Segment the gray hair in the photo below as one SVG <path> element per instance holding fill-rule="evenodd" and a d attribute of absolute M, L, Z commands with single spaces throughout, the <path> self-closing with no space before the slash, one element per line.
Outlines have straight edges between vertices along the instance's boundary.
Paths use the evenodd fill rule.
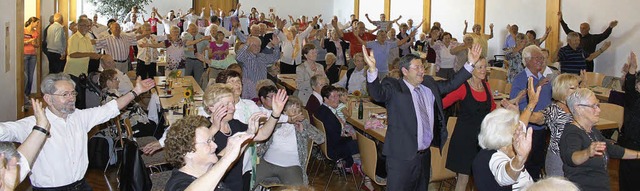
<path fill-rule="evenodd" d="M 328 83 L 329 82 L 328 77 L 327 79 L 324 75 L 318 74 L 313 76 L 312 76 L 310 80 L 310 84 L 312 88 L 318 85 L 318 81 L 321 79 L 325 79 Z"/>
<path fill-rule="evenodd" d="M 60 73 L 53 73 L 55 74 L 50 74 L 44 77 L 44 78 L 41 83 L 41 91 L 45 94 L 54 94 L 57 90 L 56 86 L 55 88 L 55 83 L 59 81 L 67 81 L 72 84 L 75 89 L 75 83 L 70 77 L 68 74 Z"/>
<path fill-rule="evenodd" d="M 567 34 L 567 40 L 576 38 L 580 38 L 580 34 L 576 32 L 569 32 L 571 33 Z"/>
<path fill-rule="evenodd" d="M 0 142 L 0 153 L 3 154 L 4 154 L 5 159 L 10 160 L 12 157 L 16 157 L 16 159 L 20 159 L 20 155 L 17 150 L 15 146 L 12 142 Z"/>
<path fill-rule="evenodd" d="M 588 98 L 589 99 L 591 96 L 595 96 L 595 95 L 591 90 L 584 88 L 579 88 L 573 93 L 569 96 L 567 98 L 567 106 L 570 110 L 571 112 L 574 116 L 579 115 L 576 110 L 577 110 L 577 106 L 580 104 L 584 104 Z"/>
<path fill-rule="evenodd" d="M 534 45 L 530 45 L 526 47 L 522 50 L 522 62 L 524 66 L 527 66 L 527 60 L 531 58 L 534 51 L 539 53 L 542 54 L 542 51 L 538 46 Z"/>
<path fill-rule="evenodd" d="M 481 130 L 478 136 L 479 146 L 484 149 L 497 150 L 508 145 L 512 144 L 512 138 L 515 131 L 515 125 L 519 123 L 519 117 L 517 112 L 502 108 L 499 108 L 486 115 L 481 124 Z"/>

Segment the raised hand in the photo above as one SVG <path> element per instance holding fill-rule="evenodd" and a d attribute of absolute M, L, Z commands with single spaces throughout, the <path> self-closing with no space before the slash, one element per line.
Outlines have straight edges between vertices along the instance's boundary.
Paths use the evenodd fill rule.
<path fill-rule="evenodd" d="M 44 109 L 41 102 L 39 100 L 32 98 L 31 99 L 32 106 L 34 113 L 35 118 L 36 116 L 36 125 L 45 129 L 48 130 L 50 129 L 50 125 L 45 113 Z"/>
<path fill-rule="evenodd" d="M 525 124 L 520 124 L 521 126 L 517 127 L 514 134 L 513 139 L 512 137 L 513 148 L 515 152 L 517 157 L 522 161 L 526 160 L 530 151 L 531 151 L 532 141 L 532 136 L 533 132 L 532 128 L 526 128 L 526 126 L 522 126 Z M 525 133 L 524 128 L 528 129 Z"/>
<path fill-rule="evenodd" d="M 629 73 L 634 74 L 637 72 L 638 65 L 637 62 L 637 57 L 634 52 L 631 52 L 630 55 L 628 63 L 629 63 Z"/>
<path fill-rule="evenodd" d="M 368 53 L 368 52 L 365 45 L 362 45 L 362 50 L 364 57 L 366 63 L 367 63 L 370 72 L 374 72 L 372 71 L 375 70 L 376 66 L 376 62 L 373 51 L 372 51 Z"/>
<path fill-rule="evenodd" d="M 538 86 L 537 89 L 533 84 L 533 78 L 531 77 L 529 77 L 528 82 L 527 95 L 529 99 L 529 103 L 527 104 L 531 104 L 534 105 L 538 103 L 538 101 L 540 94 L 542 86 Z"/>
<path fill-rule="evenodd" d="M 155 83 L 153 79 L 149 78 L 150 79 L 141 80 L 141 78 L 139 75 L 136 80 L 136 84 L 132 91 L 134 91 L 139 95 L 142 93 L 149 91 L 151 88 L 155 87 Z"/>
<path fill-rule="evenodd" d="M 227 143 L 227 147 L 225 148 L 226 152 L 225 153 L 225 157 L 231 156 L 234 158 L 238 157 L 241 152 L 243 143 L 248 140 L 254 137 L 254 134 L 244 133 L 245 132 L 240 132 L 235 134 L 228 138 Z"/>
<path fill-rule="evenodd" d="M 548 26 L 546 29 L 545 34 L 549 34 L 551 31 L 551 26 Z"/>
<path fill-rule="evenodd" d="M 11 159 L 7 161 L 4 154 L 0 154 L 2 165 L 0 169 L 0 179 L 2 180 L 1 189 L 2 190 L 14 190 L 17 185 L 18 181 L 18 169 L 17 158 L 15 157 L 11 157 Z"/>
<path fill-rule="evenodd" d="M 214 106 L 208 108 L 211 112 L 211 116 L 210 120 L 211 124 L 211 128 L 210 129 L 214 130 L 214 128 L 217 132 L 221 127 L 222 121 L 224 117 L 228 114 L 228 108 L 226 104 L 221 102 L 217 102 L 219 103 L 214 104 Z"/>
<path fill-rule="evenodd" d="M 467 20 L 464 20 L 464 25 L 467 26 L 468 26 L 468 24 Z"/>
<path fill-rule="evenodd" d="M 557 14 L 559 21 L 562 21 L 563 20 L 563 16 L 561 11 L 560 10 Z"/>
<path fill-rule="evenodd" d="M 494 28 L 494 24 L 492 23 L 489 25 L 490 29 L 493 29 Z"/>
<path fill-rule="evenodd" d="M 272 107 L 273 111 L 272 115 L 279 115 L 281 114 L 288 99 L 287 92 L 283 89 L 279 89 L 276 95 L 275 94 L 272 100 Z"/>
<path fill-rule="evenodd" d="M 274 46 L 279 46 L 280 42 L 279 38 L 275 35 L 273 35 L 271 41 L 270 41 L 272 45 L 272 46 L 276 47 Z"/>
<path fill-rule="evenodd" d="M 267 116 L 265 113 L 261 112 L 255 112 L 257 113 L 253 113 L 250 118 L 248 124 L 248 128 L 246 132 L 246 133 L 251 134 L 255 134 L 259 128 L 260 124 L 260 119 L 262 118 L 266 118 Z"/>
<path fill-rule="evenodd" d="M 469 49 L 468 54 L 468 61 L 471 65 L 472 66 L 479 60 L 482 53 L 482 47 L 478 44 L 473 44 L 471 48 Z"/>
<path fill-rule="evenodd" d="M 613 20 L 615 21 L 611 21 L 609 25 L 610 28 L 613 28 L 617 26 L 618 22 L 617 20 Z"/>

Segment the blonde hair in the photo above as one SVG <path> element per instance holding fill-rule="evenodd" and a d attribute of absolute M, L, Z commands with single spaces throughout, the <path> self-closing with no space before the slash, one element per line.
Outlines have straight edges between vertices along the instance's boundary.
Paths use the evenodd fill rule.
<path fill-rule="evenodd" d="M 571 84 L 576 84 L 576 88 L 578 88 L 577 85 L 579 81 L 579 77 L 578 76 L 574 74 L 565 73 L 557 76 L 552 82 L 552 98 L 557 101 L 566 101 L 566 97 L 568 96 L 568 91 L 570 87 Z"/>
<path fill-rule="evenodd" d="M 229 97 L 233 97 L 234 96 L 233 89 L 230 85 L 228 85 L 220 83 L 217 83 L 210 86 L 208 86 L 204 93 L 203 100 L 205 107 L 212 107 L 217 103 L 223 98 Z M 211 111 L 208 110 L 210 109 L 205 109 L 206 113 L 210 115 L 211 115 Z"/>

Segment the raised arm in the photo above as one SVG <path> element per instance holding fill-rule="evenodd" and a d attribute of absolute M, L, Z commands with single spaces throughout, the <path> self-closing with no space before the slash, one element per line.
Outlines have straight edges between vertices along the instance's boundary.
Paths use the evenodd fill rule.
<path fill-rule="evenodd" d="M 414 37 L 417 31 L 418 30 L 413 30 L 408 36 L 397 42 L 397 46 L 400 46 L 406 43 Z"/>
<path fill-rule="evenodd" d="M 569 28 L 568 25 L 564 22 L 562 12 L 558 11 L 560 12 L 557 13 L 559 21 L 563 30 L 566 34 L 570 34 L 568 33 L 575 32 Z"/>
<path fill-rule="evenodd" d="M 283 110 L 288 98 L 286 91 L 283 89 L 279 89 L 277 93 L 272 100 L 272 107 L 273 109 L 268 121 L 264 124 L 262 128 L 256 129 L 259 125 L 259 121 L 260 117 L 268 117 L 264 114 L 254 114 L 251 118 L 249 125 L 249 130 L 252 129 L 251 125 L 257 132 L 255 138 L 254 136 L 254 141 L 263 141 L 269 138 L 273 131 L 276 124 L 281 116 Z"/>
<path fill-rule="evenodd" d="M 590 56 L 586 58 L 587 61 L 591 61 L 598 57 L 599 56 L 610 47 L 611 43 L 612 42 L 608 41 L 604 43 L 602 47 L 593 53 L 589 55 Z"/>
<path fill-rule="evenodd" d="M 494 29 L 494 25 L 492 22 L 489 26 L 490 30 L 490 36 L 489 34 L 488 39 L 492 39 L 494 36 L 494 32 L 493 27 Z"/>
<path fill-rule="evenodd" d="M 138 76 L 136 82 L 135 87 L 128 93 L 120 97 L 116 100 L 119 109 L 122 109 L 128 105 L 133 99 L 139 95 L 148 91 L 155 86 L 155 83 L 153 79 L 149 78 L 150 79 L 141 80 L 140 76 Z"/>
<path fill-rule="evenodd" d="M 536 42 L 538 46 L 544 42 L 547 39 L 549 32 L 550 34 L 551 28 L 552 27 L 548 26 L 545 31 L 544 35 L 540 38 L 536 40 L 538 41 Z"/>
<path fill-rule="evenodd" d="M 468 34 L 467 33 L 468 27 L 468 23 L 466 19 L 464 22 L 463 36 L 464 35 Z"/>
<path fill-rule="evenodd" d="M 372 25 L 373 23 L 373 21 L 369 18 L 368 14 L 369 13 L 365 14 L 365 16 L 369 23 L 370 22 Z"/>
<path fill-rule="evenodd" d="M 29 167 L 32 167 L 37 157 L 45 142 L 48 137 L 44 132 L 33 130 L 26 139 L 16 150 L 23 155 L 29 163 Z M 39 100 L 31 98 L 34 115 L 36 118 L 36 126 L 40 127 L 48 132 L 50 129 L 50 125 L 41 102 Z"/>

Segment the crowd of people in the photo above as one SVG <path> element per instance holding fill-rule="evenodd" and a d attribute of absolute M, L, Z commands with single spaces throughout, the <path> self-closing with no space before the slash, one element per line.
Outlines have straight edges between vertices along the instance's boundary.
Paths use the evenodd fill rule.
<path fill-rule="evenodd" d="M 611 41 L 595 48 L 608 37 L 619 22 L 613 20 L 602 34 L 591 34 L 588 22 L 580 24 L 580 33 L 571 30 L 559 11 L 558 16 L 563 30 L 567 33 L 567 44 L 554 53 L 541 47 L 551 30 L 548 26 L 540 39 L 532 29 L 520 34 L 517 24 L 509 25 L 503 49 L 506 56 L 507 82 L 512 84 L 510 98 L 496 102 L 487 78 L 489 63 L 487 57 L 488 41 L 494 38 L 494 24 L 489 24 L 490 34 L 482 34 L 482 24 L 474 24 L 471 32 L 467 32 L 467 21 L 461 42 L 437 22 L 420 34 L 424 20 L 415 26 L 412 19 L 400 24 L 402 16 L 390 21 L 383 13 L 378 20 L 359 21 L 354 14 L 343 23 L 336 15 L 324 23 L 321 15 L 294 17 L 261 12 L 254 6 L 246 16 L 239 3 L 227 12 L 208 6 L 210 18 L 203 18 L 207 8 L 203 7 L 198 15 L 194 7 L 184 14 L 171 11 L 164 16 L 155 8 L 150 8 L 151 17 L 145 20 L 138 7 L 133 7 L 122 22 L 111 18 L 106 25 L 97 22 L 99 16 L 82 15 L 66 28 L 61 13 L 52 15 L 41 37 L 37 29 L 41 19 L 32 16 L 25 24 L 24 52 L 26 84 L 25 103 L 34 107 L 34 115 L 19 120 L 0 123 L 0 141 L 23 143 L 17 149 L 0 142 L 4 159 L 2 188 L 12 189 L 29 174 L 33 190 L 92 190 L 84 177 L 89 163 L 87 155 L 87 131 L 116 117 L 130 120 L 137 136 L 155 136 L 158 140 L 140 147 L 145 154 L 152 155 L 164 149 L 167 162 L 174 167 L 165 190 L 250 190 L 266 179 L 276 177 L 282 184 L 290 186 L 309 186 L 307 169 L 310 142 L 327 145 L 327 154 L 339 167 L 350 173 L 359 173 L 360 157 L 354 129 L 346 122 L 353 110 L 347 95 L 365 93 L 375 103 L 387 108 L 388 124 L 384 143 L 377 143 L 380 149 L 375 177 L 366 177 L 361 189 L 374 190 L 370 178 L 386 183 L 389 190 L 427 190 L 431 173 L 431 146 L 442 150 L 446 142 L 451 142 L 445 167 L 457 174 L 456 190 L 466 190 L 472 175 L 477 190 L 544 190 L 548 188 L 582 190 L 610 190 L 608 162 L 610 158 L 631 159 L 620 161 L 620 190 L 640 189 L 637 172 L 640 168 L 640 118 L 633 115 L 640 107 L 640 85 L 636 55 L 632 52 L 623 70 L 624 104 L 624 123 L 618 144 L 614 144 L 595 128 L 600 112 L 599 101 L 592 90 L 584 89 L 585 71 L 593 72 L 595 58 L 611 47 Z M 156 86 L 153 77 L 177 71 L 193 77 L 204 91 L 203 112 L 177 120 L 169 127 L 165 127 L 157 105 L 152 102 L 145 109 L 139 97 L 159 97 L 148 91 Z M 49 62 L 49 74 L 41 80 L 42 101 L 29 98 L 36 61 L 35 54 L 45 53 Z M 101 99 L 100 106 L 91 107 L 77 102 L 85 102 L 82 75 L 97 76 Z M 278 74 L 295 74 L 296 90 L 288 93 L 276 86 Z M 426 74 L 424 62 L 434 64 L 439 81 Z M 454 132 L 447 132 L 447 123 L 452 110 L 457 119 Z M 324 131 L 315 128 L 312 117 L 324 123 Z M 157 71 L 157 64 L 166 61 L 165 71 Z M 125 73 L 134 71 L 138 79 L 132 81 Z M 376 28 L 366 29 L 365 22 L 373 24 Z"/>

